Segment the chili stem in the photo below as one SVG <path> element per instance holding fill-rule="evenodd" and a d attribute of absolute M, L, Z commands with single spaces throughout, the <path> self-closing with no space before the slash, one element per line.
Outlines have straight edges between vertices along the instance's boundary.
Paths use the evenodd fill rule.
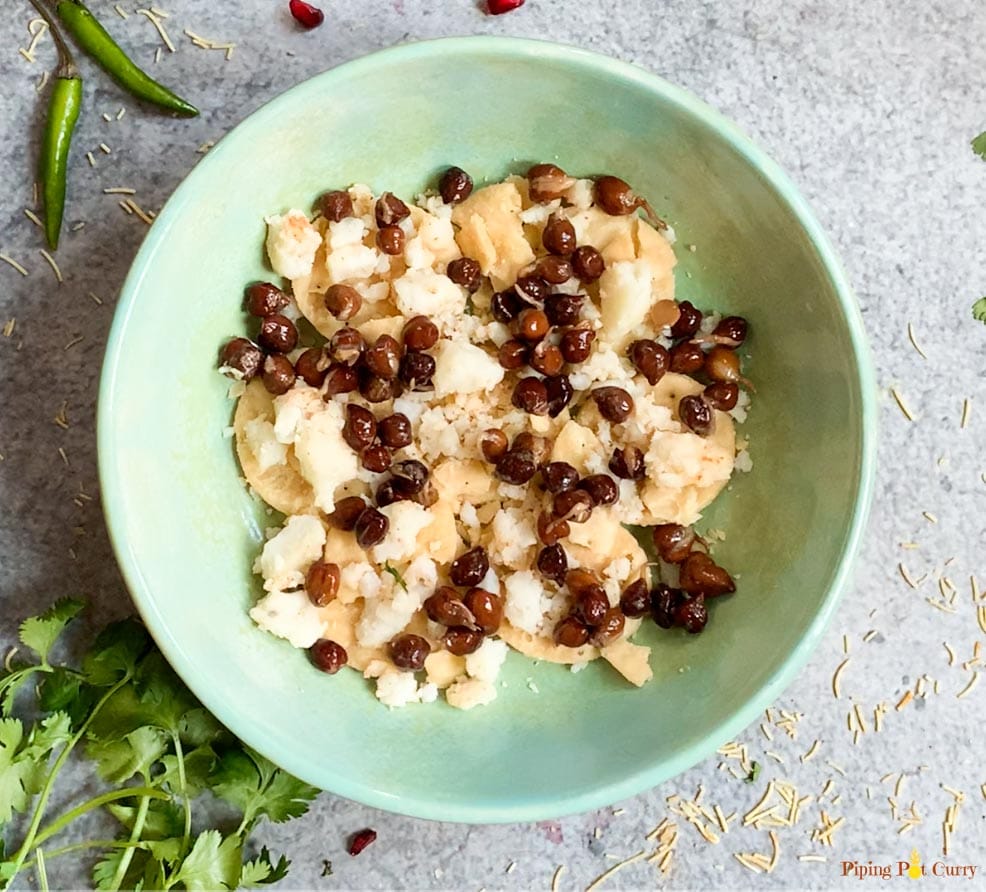
<path fill-rule="evenodd" d="M 46 8 L 42 6 L 39 0 L 30 0 L 32 5 L 47 23 L 58 53 L 59 63 L 54 76 L 59 78 L 72 79 L 80 77 L 79 71 L 75 63 L 74 58 L 52 16 Z"/>

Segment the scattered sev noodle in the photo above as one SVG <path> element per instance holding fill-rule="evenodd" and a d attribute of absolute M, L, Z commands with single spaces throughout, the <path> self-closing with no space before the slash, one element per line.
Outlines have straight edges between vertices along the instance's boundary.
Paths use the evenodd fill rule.
<path fill-rule="evenodd" d="M 971 402 L 970 398 L 965 398 L 963 402 L 962 414 L 961 419 L 960 426 L 961 430 L 966 428 L 971 414 Z"/>
<path fill-rule="evenodd" d="M 851 658 L 848 657 L 842 661 L 836 669 L 832 677 L 832 689 L 834 697 L 838 700 L 841 696 L 841 692 L 840 685 L 841 675 Z"/>
<path fill-rule="evenodd" d="M 799 854 L 797 857 L 799 861 L 804 862 L 826 863 L 827 861 L 825 856 L 813 854 Z"/>
<path fill-rule="evenodd" d="M 890 392 L 897 404 L 900 410 L 907 420 L 911 422 L 916 421 L 914 416 L 906 404 L 903 398 L 896 388 L 890 388 Z"/>
<path fill-rule="evenodd" d="M 832 846 L 832 836 L 845 822 L 844 817 L 840 817 L 833 821 L 824 809 L 820 811 L 821 826 L 813 830 L 812 835 L 812 840 L 820 842 L 823 845 Z"/>
<path fill-rule="evenodd" d="M 43 18 L 35 18 L 28 22 L 27 29 L 32 38 L 27 48 L 18 50 L 19 54 L 29 63 L 33 64 L 36 60 L 34 53 L 40 41 L 49 30 L 49 25 Z"/>
<path fill-rule="evenodd" d="M 923 511 L 922 514 L 929 522 L 933 524 L 937 524 L 938 520 L 936 516 L 930 512 L 926 511 Z"/>
<path fill-rule="evenodd" d="M 136 195 L 136 190 L 129 187 L 112 187 L 103 189 L 103 194 L 112 195 L 116 194 L 125 195 Z"/>
<path fill-rule="evenodd" d="M 171 53 L 176 52 L 176 48 L 164 27 L 162 17 L 150 9 L 136 9 L 137 13 L 146 17 L 156 29 L 163 42 Z"/>
<path fill-rule="evenodd" d="M 864 643 L 867 643 L 880 633 L 876 630 L 872 629 L 865 634 L 862 639 Z"/>
<path fill-rule="evenodd" d="M 201 49 L 212 50 L 221 50 L 225 51 L 225 60 L 229 61 L 237 44 L 231 43 L 221 43 L 204 38 L 188 29 L 184 29 L 184 34 L 189 37 L 193 45 Z"/>
<path fill-rule="evenodd" d="M 27 218 L 36 225 L 43 228 L 43 224 L 41 220 L 32 210 L 25 208 L 24 213 Z"/>
<path fill-rule="evenodd" d="M 16 325 L 16 317 L 13 317 L 7 321 L 2 331 L 3 337 L 7 338 L 11 337 L 15 329 Z"/>
<path fill-rule="evenodd" d="M 820 746 L 820 742 L 817 738 L 807 752 L 800 757 L 800 761 L 803 763 L 810 761 L 816 755 Z"/>
<path fill-rule="evenodd" d="M 54 417 L 53 421 L 55 424 L 63 429 L 68 429 L 69 425 L 66 413 L 67 406 L 67 402 L 64 400 L 58 412 Z"/>
<path fill-rule="evenodd" d="M 902 562 L 898 562 L 898 571 L 901 576 L 909 587 L 913 589 L 917 589 L 919 584 L 911 577 Z"/>
<path fill-rule="evenodd" d="M 909 689 L 900 699 L 895 706 L 896 711 L 900 711 L 908 705 L 913 700 L 913 692 Z"/>
<path fill-rule="evenodd" d="M 123 203 L 127 205 L 132 213 L 148 225 L 153 224 L 153 217 L 150 213 L 145 211 L 131 199 L 127 198 Z"/>
<path fill-rule="evenodd" d="M 593 892 L 603 884 L 608 879 L 620 870 L 630 864 L 640 860 L 645 856 L 646 852 L 642 850 L 634 855 L 614 865 L 600 875 L 587 886 L 584 892 Z"/>
<path fill-rule="evenodd" d="M 121 6 L 118 4 L 113 7 L 117 13 L 122 19 L 126 20 L 129 16 Z"/>
<path fill-rule="evenodd" d="M 25 277 L 29 275 L 28 270 L 10 256 L 0 251 L 0 260 L 6 263 L 18 272 Z"/>
<path fill-rule="evenodd" d="M 90 167 L 96 168 L 96 162 L 92 152 L 90 151 L 85 154 Z"/>
<path fill-rule="evenodd" d="M 956 694 L 956 699 L 961 699 L 968 695 L 973 690 L 977 684 L 979 679 L 979 672 L 974 670 L 972 677 L 962 690 Z"/>
<path fill-rule="evenodd" d="M 652 854 L 647 857 L 648 863 L 657 863 L 662 874 L 666 875 L 671 870 L 673 854 L 677 843 L 678 835 L 676 824 L 666 818 L 646 836 L 647 840 L 652 842 L 656 838 L 658 842 L 658 846 Z"/>
<path fill-rule="evenodd" d="M 64 280 L 61 271 L 53 257 L 44 249 L 40 249 L 39 252 L 49 265 L 51 268 L 59 284 L 61 284 Z"/>
<path fill-rule="evenodd" d="M 956 655 L 952 648 L 947 642 L 943 642 L 943 646 L 948 654 L 948 665 L 952 667 L 955 663 Z"/>
<path fill-rule="evenodd" d="M 846 770 L 836 763 L 831 760 L 826 760 L 826 764 L 842 776 L 846 777 Z"/>
<path fill-rule="evenodd" d="M 112 150 L 104 143 L 100 143 L 98 147 L 103 153 L 108 155 L 112 154 Z"/>
<path fill-rule="evenodd" d="M 562 864 L 555 869 L 551 884 L 551 892 L 559 892 L 560 886 L 560 880 L 566 869 L 566 865 Z"/>
<path fill-rule="evenodd" d="M 916 351 L 923 359 L 927 360 L 928 358 L 917 342 L 912 323 L 908 322 L 907 329 L 908 337 L 912 345 Z"/>

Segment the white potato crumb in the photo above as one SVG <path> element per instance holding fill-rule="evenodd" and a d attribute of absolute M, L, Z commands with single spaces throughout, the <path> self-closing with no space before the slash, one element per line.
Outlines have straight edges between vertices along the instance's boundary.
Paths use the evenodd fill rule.
<path fill-rule="evenodd" d="M 486 705 L 496 699 L 497 693 L 496 689 L 490 682 L 479 679 L 470 678 L 457 681 L 448 687 L 446 691 L 446 700 L 450 706 L 459 709 L 468 710 L 478 706 Z"/>
<path fill-rule="evenodd" d="M 325 528 L 317 518 L 309 515 L 295 515 L 289 517 L 284 527 L 265 543 L 258 562 L 260 572 L 264 578 L 264 586 L 268 591 L 296 587 L 304 583 L 305 575 L 310 565 L 321 557 L 326 538 Z"/>
<path fill-rule="evenodd" d="M 465 657 L 466 672 L 470 677 L 490 682 L 495 681 L 507 656 L 507 645 L 501 640 L 490 638 L 486 638 L 478 649 Z"/>
<path fill-rule="evenodd" d="M 294 279 L 309 275 L 312 270 L 316 253 L 322 241 L 320 234 L 310 222 L 306 214 L 299 210 L 293 209 L 282 215 L 273 215 L 265 218 L 268 228 L 266 243 L 267 253 L 274 271 L 285 278 Z"/>
<path fill-rule="evenodd" d="M 259 628 L 281 638 L 288 640 L 293 647 L 306 649 L 310 647 L 322 636 L 323 623 L 318 609 L 313 605 L 304 591 L 285 591 L 275 590 L 263 597 L 250 611 L 250 616 Z"/>

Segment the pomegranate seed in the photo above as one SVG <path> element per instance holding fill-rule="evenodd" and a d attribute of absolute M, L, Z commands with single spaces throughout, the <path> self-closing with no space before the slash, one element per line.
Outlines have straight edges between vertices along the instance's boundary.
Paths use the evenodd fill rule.
<path fill-rule="evenodd" d="M 500 15 L 519 8 L 524 5 L 525 0 L 488 0 L 488 10 L 490 15 Z"/>
<path fill-rule="evenodd" d="M 354 834 L 349 842 L 348 852 L 351 856 L 355 856 L 359 854 L 377 838 L 377 834 L 375 830 L 367 828 Z"/>
<path fill-rule="evenodd" d="M 322 24 L 324 20 L 324 15 L 321 10 L 302 0 L 290 0 L 289 4 L 290 12 L 295 20 L 306 29 L 312 29 Z"/>

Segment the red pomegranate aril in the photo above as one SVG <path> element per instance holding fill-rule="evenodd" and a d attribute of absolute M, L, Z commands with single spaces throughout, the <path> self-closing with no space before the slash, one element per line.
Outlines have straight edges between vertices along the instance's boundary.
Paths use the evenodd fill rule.
<path fill-rule="evenodd" d="M 301 26 L 309 30 L 317 27 L 323 23 L 324 19 L 324 14 L 321 10 L 302 0 L 290 0 L 289 5 L 289 9 L 292 16 Z"/>
<path fill-rule="evenodd" d="M 490 15 L 501 15 L 522 7 L 527 0 L 488 0 L 487 6 Z"/>
<path fill-rule="evenodd" d="M 352 856 L 358 855 L 368 846 L 376 840 L 378 834 L 374 830 L 367 828 L 353 835 L 349 843 L 348 852 Z"/>

